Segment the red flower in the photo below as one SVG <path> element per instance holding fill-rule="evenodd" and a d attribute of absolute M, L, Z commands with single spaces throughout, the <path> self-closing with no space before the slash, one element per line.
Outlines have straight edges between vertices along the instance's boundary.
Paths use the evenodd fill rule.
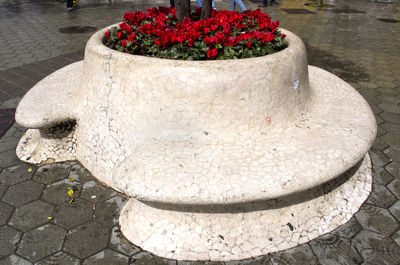
<path fill-rule="evenodd" d="M 214 25 L 211 25 L 211 29 L 214 33 L 217 28 L 215 25 Z"/>
<path fill-rule="evenodd" d="M 131 33 L 129 37 L 128 38 L 129 41 L 134 42 L 134 40 L 136 36 L 136 34 L 135 33 Z"/>
<path fill-rule="evenodd" d="M 120 30 L 117 34 L 117 36 L 120 40 L 122 36 L 122 32 Z"/>
<path fill-rule="evenodd" d="M 251 49 L 252 42 L 250 41 L 248 41 L 247 44 L 246 44 L 249 49 Z"/>
<path fill-rule="evenodd" d="M 210 58 L 214 58 L 216 57 L 218 53 L 217 49 L 209 49 L 207 52 L 207 57 Z"/>
<path fill-rule="evenodd" d="M 125 39 L 124 38 L 121 42 L 121 46 L 126 47 L 127 45 L 127 40 Z"/>
<path fill-rule="evenodd" d="M 110 38 L 110 34 L 108 29 L 105 33 L 105 36 L 109 39 Z"/>
<path fill-rule="evenodd" d="M 210 28 L 206 27 L 204 29 L 203 27 L 203 31 L 206 35 L 210 30 Z"/>

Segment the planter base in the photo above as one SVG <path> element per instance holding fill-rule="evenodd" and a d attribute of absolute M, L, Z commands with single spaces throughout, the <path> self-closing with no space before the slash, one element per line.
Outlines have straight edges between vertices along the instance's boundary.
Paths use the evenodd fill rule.
<path fill-rule="evenodd" d="M 368 153 L 361 162 L 341 176 L 329 182 L 309 190 L 297 194 L 262 202 L 225 205 L 192 205 L 162 204 L 147 202 L 143 203 L 135 199 L 130 199 L 123 209 L 120 219 L 121 229 L 124 235 L 132 242 L 145 250 L 166 258 L 182 260 L 204 260 L 221 261 L 245 259 L 291 248 L 329 232 L 346 223 L 358 210 L 371 191 L 371 163 Z"/>

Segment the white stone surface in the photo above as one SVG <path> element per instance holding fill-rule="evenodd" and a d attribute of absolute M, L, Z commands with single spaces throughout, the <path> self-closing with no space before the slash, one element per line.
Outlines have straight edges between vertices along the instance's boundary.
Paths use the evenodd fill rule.
<path fill-rule="evenodd" d="M 340 179 L 304 192 L 275 200 L 237 205 L 208 205 L 203 207 L 175 205 L 166 205 L 154 203 L 146 204 L 134 199 L 130 199 L 121 213 L 120 224 L 124 235 L 133 243 L 140 246 L 145 250 L 166 258 L 182 260 L 207 260 L 220 261 L 245 259 L 283 250 L 302 244 L 331 231 L 350 220 L 368 196 L 372 186 L 371 169 L 371 163 L 367 154 L 356 172 L 349 172 Z"/>
<path fill-rule="evenodd" d="M 17 108 L 16 121 L 30 129 L 17 146 L 17 154 L 22 160 L 33 163 L 45 163 L 77 159 L 100 181 L 132 197 L 121 219 L 123 233 L 136 244 L 156 254 L 170 258 L 210 260 L 242 259 L 292 247 L 327 232 L 344 223 L 355 213 L 370 192 L 369 162 L 364 162 L 361 173 L 327 195 L 317 198 L 318 191 L 359 162 L 364 157 L 371 145 L 376 133 L 375 119 L 366 101 L 349 85 L 339 78 L 319 68 L 308 66 L 304 44 L 297 36 L 285 30 L 289 47 L 280 52 L 259 58 L 219 61 L 185 61 L 161 59 L 130 55 L 109 49 L 101 43 L 104 29 L 92 36 L 86 47 L 85 60 L 65 67 L 42 80 L 25 95 Z M 238 233 L 227 235 L 230 243 L 216 241 L 215 233 L 226 225 Z M 257 237 L 251 227 L 266 228 L 268 224 L 277 229 Z M 274 200 L 288 200 L 269 209 L 259 203 Z M 295 196 L 306 193 L 312 188 L 316 197 L 309 197 L 307 201 L 300 200 Z M 177 228 L 172 218 L 177 218 L 188 225 Z M 300 229 L 289 232 L 290 226 L 280 221 L 289 219 L 290 224 Z M 289 208 L 297 213 L 294 218 L 286 215 Z M 191 242 L 182 240 L 187 231 L 190 235 Z M 268 233 L 273 233 L 273 240 L 266 240 Z M 143 210 L 144 216 L 132 216 Z M 203 244 L 196 245 L 197 236 Z M 173 211 L 179 206 L 184 212 Z M 235 211 L 228 214 L 226 208 Z M 223 213 L 214 213 L 217 208 Z M 307 207 L 309 215 L 303 212 Z"/>

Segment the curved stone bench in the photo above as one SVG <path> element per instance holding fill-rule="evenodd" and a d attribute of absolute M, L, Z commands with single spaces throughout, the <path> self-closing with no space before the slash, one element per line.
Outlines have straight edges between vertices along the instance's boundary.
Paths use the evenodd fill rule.
<path fill-rule="evenodd" d="M 44 80 L 32 89 L 21 102 L 17 110 L 17 122 L 32 129 L 22 139 L 17 150 L 18 157 L 29 162 L 58 161 L 77 159 L 100 181 L 122 192 L 131 198 L 124 208 L 120 218 L 121 230 L 128 239 L 144 249 L 164 257 L 185 260 L 225 260 L 249 258 L 289 248 L 308 241 L 332 230 L 348 221 L 367 197 L 371 189 L 371 164 L 367 154 L 376 134 L 375 119 L 366 101 L 349 85 L 339 78 L 319 68 L 307 65 L 306 52 L 302 41 L 289 31 L 282 30 L 287 36 L 288 48 L 277 53 L 259 58 L 219 61 L 178 61 L 129 55 L 109 49 L 102 44 L 105 29 L 93 35 L 86 46 L 85 62 L 65 67 Z M 64 135 L 54 133 L 55 124 L 73 124 Z M 42 94 L 42 100 L 53 102 L 36 110 L 30 105 L 39 100 Z M 61 79 L 67 72 L 69 76 L 81 76 L 80 82 Z M 72 143 L 72 147 L 63 147 L 63 143 Z M 68 89 L 60 89 L 60 83 L 66 85 Z M 61 106 L 52 112 L 53 106 Z"/>

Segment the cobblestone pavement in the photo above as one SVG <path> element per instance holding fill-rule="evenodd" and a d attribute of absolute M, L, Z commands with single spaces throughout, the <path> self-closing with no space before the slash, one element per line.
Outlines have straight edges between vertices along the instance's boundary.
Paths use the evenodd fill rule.
<path fill-rule="evenodd" d="M 169 1 L 97 1 L 81 0 L 77 9 L 70 13 L 66 12 L 65 3 L 55 0 L 1 0 L 0 7 L 0 210 L 0 264 L 154 264 L 195 265 L 203 262 L 178 262 L 159 258 L 137 248 L 129 243 L 121 236 L 117 221 L 120 211 L 126 200 L 123 196 L 99 183 L 77 162 L 51 164 L 38 167 L 22 163 L 15 155 L 15 147 L 25 129 L 13 123 L 13 112 L 21 96 L 40 79 L 67 64 L 82 59 L 85 43 L 93 32 L 68 34 L 62 33 L 60 29 L 73 26 L 87 26 L 101 28 L 119 21 L 124 12 L 163 4 L 167 5 Z M 345 225 L 332 232 L 308 243 L 286 251 L 244 261 L 205 264 L 385 264 L 400 264 L 400 24 L 399 1 L 383 0 L 372 1 L 362 0 L 345 1 L 341 0 L 327 2 L 335 7 L 320 10 L 307 6 L 300 0 L 277 0 L 279 5 L 262 9 L 276 19 L 280 20 L 281 26 L 292 31 L 301 37 L 307 46 L 309 63 L 320 67 L 336 74 L 351 84 L 367 99 L 373 110 L 379 125 L 378 136 L 370 152 L 373 164 L 373 191 L 358 213 Z M 229 0 L 216 0 L 218 9 L 228 9 Z M 256 9 L 258 0 L 244 1 L 248 8 Z M 66 191 L 70 188 L 74 190 L 75 198 L 71 203 Z"/>

